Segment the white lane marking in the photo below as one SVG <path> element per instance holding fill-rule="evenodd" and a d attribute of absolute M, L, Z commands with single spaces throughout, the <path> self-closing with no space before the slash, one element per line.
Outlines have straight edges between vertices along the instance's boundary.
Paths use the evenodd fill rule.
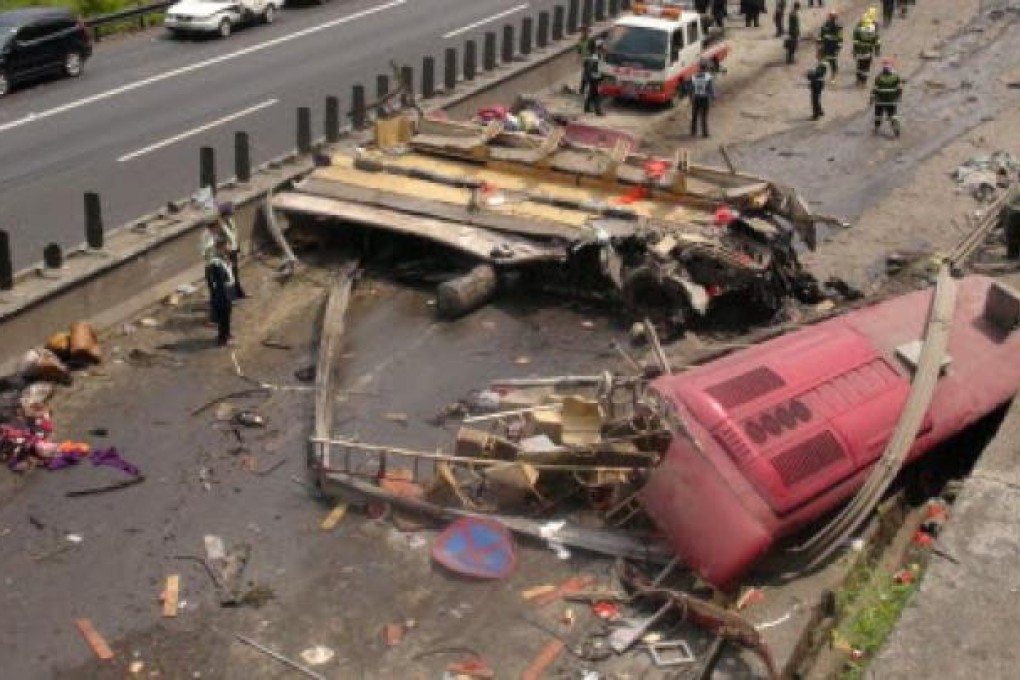
<path fill-rule="evenodd" d="M 19 119 L 0 125 L 0 132 L 4 132 L 38 120 L 44 119 L 163 81 L 257 52 L 381 12 L 404 4 L 409 0 L 391 0 L 390 2 L 285 35 L 241 49 L 169 71 L 93 95 L 44 111 L 31 114 Z"/>
<path fill-rule="evenodd" d="M 117 162 L 126 162 L 138 157 L 160 149 L 224 124 L 258 111 L 272 106 L 278 103 L 278 99 L 271 99 L 218 119 L 171 137 L 167 138 L 143 148 L 117 158 Z"/>
<path fill-rule="evenodd" d="M 522 3 L 502 12 L 496 14 L 481 20 L 446 33 L 441 37 L 444 39 L 452 38 L 481 26 L 498 20 L 509 15 L 528 9 L 529 3 Z"/>

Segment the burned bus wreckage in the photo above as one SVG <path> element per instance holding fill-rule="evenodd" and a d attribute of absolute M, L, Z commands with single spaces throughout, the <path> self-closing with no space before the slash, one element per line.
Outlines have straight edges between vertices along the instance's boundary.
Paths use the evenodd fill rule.
<path fill-rule="evenodd" d="M 501 288 L 517 283 L 600 300 L 622 309 L 630 319 L 652 318 L 663 332 L 673 336 L 733 298 L 763 321 L 772 318 L 791 299 L 814 303 L 824 298 L 818 284 L 800 265 L 796 249 L 812 242 L 816 219 L 796 193 L 760 177 L 690 163 L 684 150 L 664 160 L 637 153 L 638 141 L 622 133 L 578 124 L 547 128 L 545 135 L 506 131 L 499 121 L 482 124 L 422 119 L 413 131 L 410 120 L 400 117 L 377 125 L 377 145 L 322 159 L 322 166 L 291 191 L 277 195 L 273 205 L 296 221 L 339 220 L 352 229 L 413 237 L 414 260 L 427 243 L 443 247 L 437 267 L 444 271 L 459 268 L 463 276 L 451 275 L 438 288 L 438 312 L 454 318 L 489 300 Z"/>

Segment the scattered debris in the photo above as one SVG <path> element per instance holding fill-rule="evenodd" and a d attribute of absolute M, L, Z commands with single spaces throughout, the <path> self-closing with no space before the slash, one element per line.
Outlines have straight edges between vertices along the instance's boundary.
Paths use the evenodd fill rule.
<path fill-rule="evenodd" d="M 303 674 L 316 680 L 327 680 L 324 676 L 275 651 L 241 634 L 235 633 L 234 636 L 238 641 L 255 649 L 285 665 Z"/>
<path fill-rule="evenodd" d="M 165 588 L 161 596 L 163 608 L 162 613 L 163 617 L 173 618 L 177 616 L 179 611 L 180 575 L 174 574 L 167 577 Z"/>
<path fill-rule="evenodd" d="M 566 646 L 562 640 L 556 639 L 549 642 L 545 646 L 521 675 L 521 680 L 540 680 L 564 650 Z"/>
<path fill-rule="evenodd" d="M 383 629 L 383 638 L 387 647 L 396 647 L 403 639 L 405 631 L 405 627 L 403 623 L 387 623 Z"/>
<path fill-rule="evenodd" d="M 335 657 L 335 653 L 333 649 L 321 645 L 317 645 L 301 651 L 300 656 L 304 662 L 311 666 L 325 665 Z"/>
<path fill-rule="evenodd" d="M 254 428 L 261 428 L 265 427 L 265 421 L 263 417 L 254 411 L 246 410 L 242 410 L 235 413 L 233 417 L 234 422 L 245 427 Z"/>
<path fill-rule="evenodd" d="M 321 522 L 320 529 L 323 531 L 331 531 L 336 527 L 346 514 L 348 507 L 346 503 L 341 502 L 336 505 Z"/>
<path fill-rule="evenodd" d="M 953 179 L 960 185 L 969 190 L 976 199 L 983 202 L 990 201 L 1000 189 L 1010 187 L 1020 177 L 1020 162 L 1015 155 L 1007 151 L 997 151 L 990 155 L 972 158 L 956 168 L 952 173 Z"/>
<path fill-rule="evenodd" d="M 75 624 L 83 638 L 90 647 L 97 658 L 104 661 L 113 659 L 115 655 L 111 648 L 103 637 L 95 628 L 89 619 L 81 618 L 75 620 Z"/>

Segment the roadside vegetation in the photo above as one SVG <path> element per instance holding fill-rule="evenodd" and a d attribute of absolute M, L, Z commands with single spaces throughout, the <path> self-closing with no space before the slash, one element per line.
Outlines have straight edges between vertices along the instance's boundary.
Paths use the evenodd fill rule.
<path fill-rule="evenodd" d="M 920 584 L 921 568 L 916 564 L 910 569 L 911 577 L 899 583 L 893 574 L 868 560 L 864 560 L 848 578 L 845 585 L 838 593 L 838 605 L 843 621 L 834 633 L 834 646 L 846 654 L 846 661 L 838 677 L 842 680 L 858 680 L 864 677 L 867 666 L 884 644 L 896 626 L 903 611 Z"/>
<path fill-rule="evenodd" d="M 108 13 L 136 6 L 141 3 L 136 0 L 0 0 L 0 9 L 5 10 L 36 6 L 62 6 L 70 8 L 83 17 L 89 17 Z"/>

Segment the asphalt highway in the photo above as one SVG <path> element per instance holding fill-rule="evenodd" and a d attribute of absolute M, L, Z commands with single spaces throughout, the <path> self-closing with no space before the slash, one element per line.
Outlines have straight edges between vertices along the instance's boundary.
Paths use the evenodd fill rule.
<path fill-rule="evenodd" d="M 59 79 L 18 89 L 0 102 L 0 225 L 11 234 L 16 269 L 40 260 L 43 246 L 53 241 L 67 248 L 84 242 L 83 193 L 96 190 L 102 196 L 104 219 L 109 228 L 156 209 L 170 200 L 190 195 L 198 186 L 198 148 L 205 145 L 216 147 L 219 178 L 233 175 L 233 134 L 242 129 L 251 135 L 255 165 L 295 148 L 296 108 L 312 107 L 314 135 L 321 135 L 325 96 L 339 95 L 344 111 L 349 105 L 351 86 L 361 82 L 372 99 L 377 74 L 390 73 L 389 62 L 413 65 L 419 78 L 422 58 L 431 53 L 437 60 L 437 80 L 441 80 L 443 50 L 455 46 L 461 55 L 466 39 L 481 41 L 484 33 L 512 23 L 518 33 L 521 20 L 559 4 L 554 0 L 336 0 L 324 5 L 291 6 L 271 25 L 246 28 L 225 39 L 171 39 L 162 28 L 98 43 L 81 79 Z"/>

